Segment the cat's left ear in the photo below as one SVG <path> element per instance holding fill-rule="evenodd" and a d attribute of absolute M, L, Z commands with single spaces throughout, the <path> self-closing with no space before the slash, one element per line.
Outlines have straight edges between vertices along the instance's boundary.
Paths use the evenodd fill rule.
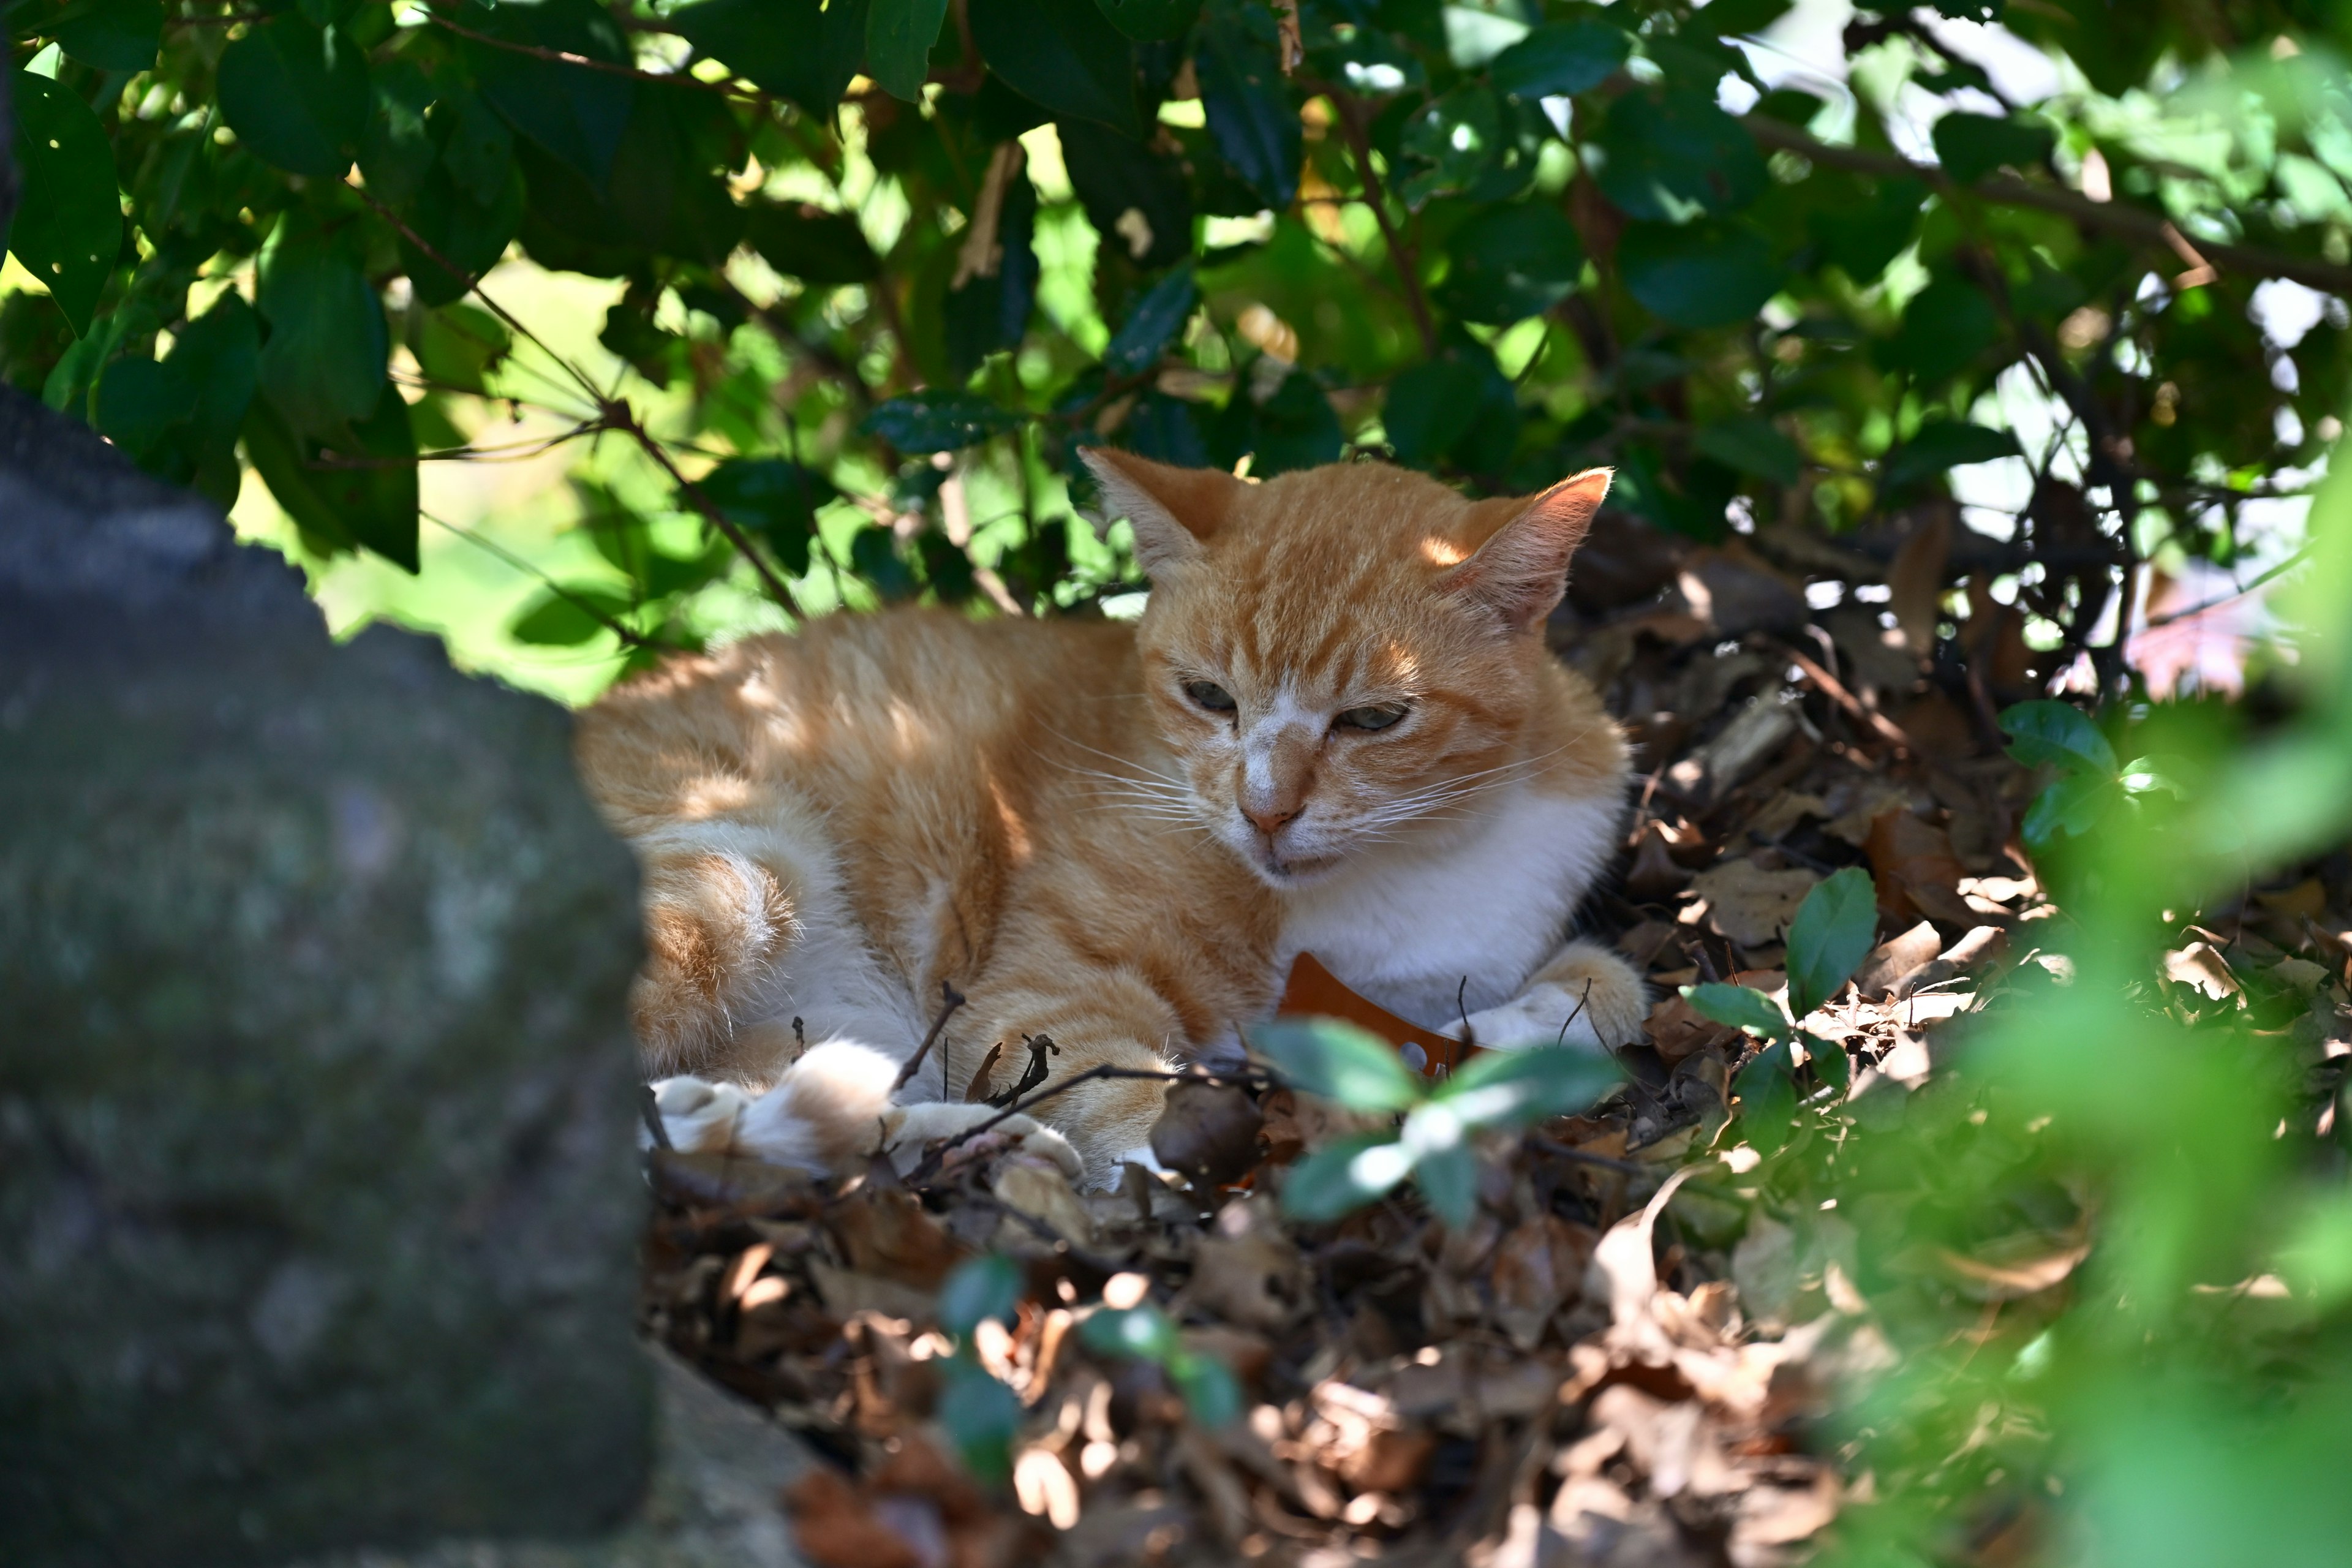
<path fill-rule="evenodd" d="M 1508 519 L 1469 556 L 1439 578 L 1440 592 L 1475 601 L 1494 611 L 1513 633 L 1541 624 L 1564 596 L 1569 559 L 1582 542 L 1609 488 L 1613 470 L 1595 468 L 1571 477 L 1530 499 L 1486 501 L 1473 510 L 1474 528 L 1487 513 L 1502 511 Z"/>

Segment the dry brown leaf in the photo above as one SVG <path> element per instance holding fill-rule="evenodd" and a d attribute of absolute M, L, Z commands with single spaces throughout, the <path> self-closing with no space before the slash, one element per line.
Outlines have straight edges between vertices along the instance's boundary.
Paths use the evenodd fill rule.
<path fill-rule="evenodd" d="M 1940 617 L 1944 574 L 1949 555 L 1952 521 L 1948 510 L 1936 508 L 1910 535 L 1898 551 L 1888 571 L 1889 608 L 1908 651 L 1922 658 L 1932 651 Z"/>
<path fill-rule="evenodd" d="M 1923 921 L 1870 952 L 1854 976 L 1855 984 L 1864 998 L 1883 1001 L 1903 979 L 1934 961 L 1943 948 L 1943 939 L 1931 922 Z"/>
<path fill-rule="evenodd" d="M 1491 1271 L 1496 1321 L 1522 1352 L 1534 1351 L 1555 1312 L 1580 1290 L 1598 1237 L 1590 1228 L 1547 1213 L 1524 1223 L 1505 1235 L 1494 1256 Z"/>
<path fill-rule="evenodd" d="M 2016 1300 L 2061 1285 L 2091 1251 L 2090 1242 L 2027 1233 L 1979 1247 L 1974 1257 L 1939 1247 L 1932 1249 L 1935 1260 L 1955 1281 L 1963 1293 L 1981 1301 Z"/>
<path fill-rule="evenodd" d="M 1760 946 L 1780 940 L 1807 894 L 1820 879 L 1814 873 L 1799 868 L 1769 871 L 1749 860 L 1740 858 L 1696 877 L 1690 890 L 1706 903 L 1706 921 L 1714 931 L 1744 947 Z"/>
<path fill-rule="evenodd" d="M 2218 1000 L 2240 994 L 2243 988 L 2225 960 L 2208 943 L 2200 940 L 2164 954 L 2165 975 L 2174 983 L 2197 990 L 2210 999 Z"/>
<path fill-rule="evenodd" d="M 1059 1167 L 1045 1160 L 1018 1154 L 998 1163 L 992 1178 L 992 1192 L 1001 1202 L 1043 1223 L 1062 1239 L 1081 1247 L 1091 1247 L 1095 1240 L 1092 1219 Z"/>
<path fill-rule="evenodd" d="M 1958 884 L 1968 872 L 1953 853 L 1946 832 L 1908 811 L 1889 811 L 1873 822 L 1867 847 L 1882 909 L 1899 921 L 1919 916 L 1964 928 L 1976 924 L 1975 916 L 1958 891 Z"/>
<path fill-rule="evenodd" d="M 1215 1186 L 1236 1181 L 1256 1165 L 1263 1118 L 1255 1101 L 1237 1086 L 1181 1081 L 1170 1087 L 1163 1111 L 1150 1135 L 1153 1154 L 1161 1163 L 1205 1185 Z"/>
<path fill-rule="evenodd" d="M 792 1484 L 783 1494 L 799 1549 L 816 1568 L 925 1568 L 916 1546 L 876 1518 L 870 1500 L 855 1485 L 829 1468 L 818 1465 Z"/>

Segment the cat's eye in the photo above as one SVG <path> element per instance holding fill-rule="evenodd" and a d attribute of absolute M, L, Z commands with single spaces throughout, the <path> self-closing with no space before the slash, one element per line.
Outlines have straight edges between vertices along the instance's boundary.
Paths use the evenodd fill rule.
<path fill-rule="evenodd" d="M 1402 706 L 1367 706 L 1344 710 L 1338 715 L 1334 722 L 1335 727 L 1367 731 L 1377 731 L 1390 727 L 1404 717 L 1406 710 Z"/>
<path fill-rule="evenodd" d="M 1234 713 L 1237 706 L 1233 697 L 1220 686 L 1207 681 L 1186 682 L 1182 690 L 1200 708 L 1214 713 Z"/>

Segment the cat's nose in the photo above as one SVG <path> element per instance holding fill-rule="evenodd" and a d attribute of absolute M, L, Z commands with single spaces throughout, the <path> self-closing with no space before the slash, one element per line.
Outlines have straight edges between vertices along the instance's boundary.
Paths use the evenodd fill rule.
<path fill-rule="evenodd" d="M 1241 808 L 1244 816 L 1259 832 L 1271 838 L 1280 827 L 1299 815 L 1299 808 L 1296 806 L 1286 808 L 1277 806 L 1257 809 L 1245 805 Z"/>

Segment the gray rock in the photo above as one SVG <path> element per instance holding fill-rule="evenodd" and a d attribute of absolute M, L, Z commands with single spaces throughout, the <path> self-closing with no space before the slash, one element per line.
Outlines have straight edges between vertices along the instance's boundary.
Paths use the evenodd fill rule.
<path fill-rule="evenodd" d="M 452 673 L 436 644 L 381 627 L 334 647 L 294 573 L 270 553 L 240 547 L 202 503 L 141 478 L 89 432 L 0 387 L 0 1561 L 14 1564 L 267 1564 L 342 1548 L 471 1537 L 583 1535 L 630 1518 L 644 1488 L 651 1445 L 647 1367 L 632 1337 L 635 1240 L 645 1205 L 632 1148 L 634 1063 L 622 1003 L 637 949 L 632 869 L 572 781 L 566 716 L 546 702 Z"/>

